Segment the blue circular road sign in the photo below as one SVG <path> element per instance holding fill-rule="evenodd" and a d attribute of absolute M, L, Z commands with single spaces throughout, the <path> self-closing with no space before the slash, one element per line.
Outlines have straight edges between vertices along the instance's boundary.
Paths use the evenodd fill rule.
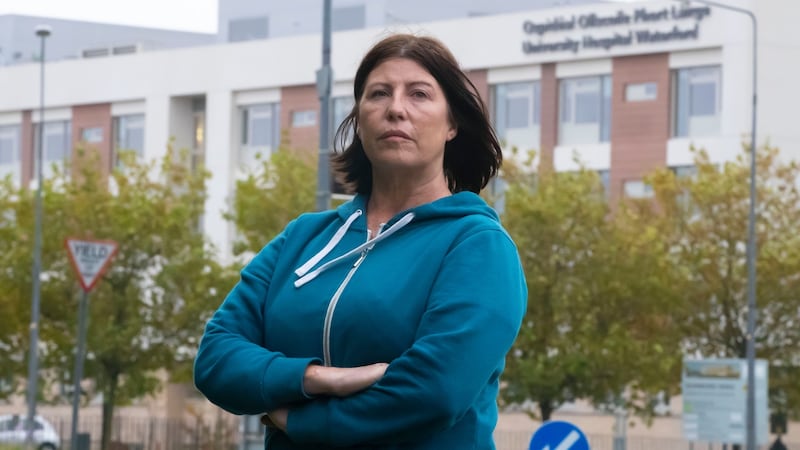
<path fill-rule="evenodd" d="M 532 437 L 529 448 L 529 450 L 590 450 L 588 440 L 585 435 L 578 427 L 571 423 L 563 421 L 548 421 L 538 428 Z"/>

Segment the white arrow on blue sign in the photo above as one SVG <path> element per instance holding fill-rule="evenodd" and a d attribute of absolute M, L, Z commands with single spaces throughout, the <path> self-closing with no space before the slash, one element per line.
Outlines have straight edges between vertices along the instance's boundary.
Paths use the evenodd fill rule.
<path fill-rule="evenodd" d="M 563 421 L 548 421 L 538 428 L 532 437 L 529 448 L 529 450 L 590 450 L 588 440 L 584 434 L 578 427 L 571 423 Z"/>

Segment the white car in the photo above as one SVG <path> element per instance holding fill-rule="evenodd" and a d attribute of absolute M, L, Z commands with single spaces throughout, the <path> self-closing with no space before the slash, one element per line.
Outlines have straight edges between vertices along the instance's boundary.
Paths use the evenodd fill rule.
<path fill-rule="evenodd" d="M 0 415 L 0 443 L 9 444 L 24 444 L 26 440 L 27 427 L 23 427 L 23 423 L 28 421 L 25 416 L 8 414 L 6 415 Z M 58 450 L 60 447 L 60 438 L 54 427 L 50 423 L 40 416 L 36 416 L 33 435 L 33 439 L 37 450 Z"/>

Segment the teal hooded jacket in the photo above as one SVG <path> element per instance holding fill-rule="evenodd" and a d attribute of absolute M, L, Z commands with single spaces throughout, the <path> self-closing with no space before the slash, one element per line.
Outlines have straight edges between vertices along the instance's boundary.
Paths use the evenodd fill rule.
<path fill-rule="evenodd" d="M 254 415 L 289 406 L 288 432 L 270 431 L 266 438 L 266 449 L 324 449 L 331 448 L 390 449 L 494 449 L 492 434 L 498 417 L 496 399 L 505 357 L 517 335 L 526 308 L 527 288 L 516 246 L 501 225 L 495 212 L 477 194 L 462 192 L 399 213 L 370 238 L 366 227 L 366 197 L 360 195 L 333 211 L 300 215 L 254 257 L 241 273 L 241 279 L 208 322 L 196 356 L 194 371 L 195 385 L 210 401 L 232 413 Z M 369 388 L 347 397 L 312 397 L 303 392 L 303 375 L 308 364 L 354 367 L 378 362 L 390 363 L 383 377 Z"/>

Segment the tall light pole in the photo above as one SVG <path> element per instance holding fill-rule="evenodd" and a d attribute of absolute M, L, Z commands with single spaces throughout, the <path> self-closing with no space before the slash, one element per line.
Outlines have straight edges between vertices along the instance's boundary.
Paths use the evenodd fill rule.
<path fill-rule="evenodd" d="M 320 113 L 318 169 L 316 199 L 316 207 L 317 211 L 327 210 L 330 206 L 331 189 L 330 176 L 330 149 L 332 142 L 330 135 L 331 123 L 331 88 L 333 76 L 330 64 L 331 44 L 331 0 L 323 0 L 322 66 L 317 72 L 317 88 L 320 100 Z"/>
<path fill-rule="evenodd" d="M 747 319 L 746 342 L 747 376 L 746 427 L 746 450 L 756 450 L 755 401 L 755 333 L 757 313 L 756 298 L 756 255 L 757 249 L 755 228 L 756 224 L 756 213 L 757 189 L 756 182 L 757 162 L 756 158 L 757 90 L 757 20 L 755 15 L 752 11 L 715 1 L 705 0 L 690 0 L 695 2 L 746 15 L 750 19 L 752 27 L 752 97 L 750 159 L 750 190 L 746 253 L 747 271 Z M 690 3 L 686 0 L 678 0 L 684 3 Z"/>
<path fill-rule="evenodd" d="M 43 153 L 44 104 L 45 68 L 45 40 L 51 33 L 51 28 L 46 25 L 38 25 L 35 29 L 35 33 L 40 39 L 40 93 L 39 122 L 35 157 L 36 167 L 36 181 L 37 185 L 35 201 L 35 220 L 32 277 L 32 297 L 28 375 L 27 394 L 28 411 L 26 429 L 26 445 L 31 447 L 33 443 L 33 435 L 36 412 L 38 377 L 38 340 L 40 308 L 40 282 L 42 251 L 42 214 Z"/>

